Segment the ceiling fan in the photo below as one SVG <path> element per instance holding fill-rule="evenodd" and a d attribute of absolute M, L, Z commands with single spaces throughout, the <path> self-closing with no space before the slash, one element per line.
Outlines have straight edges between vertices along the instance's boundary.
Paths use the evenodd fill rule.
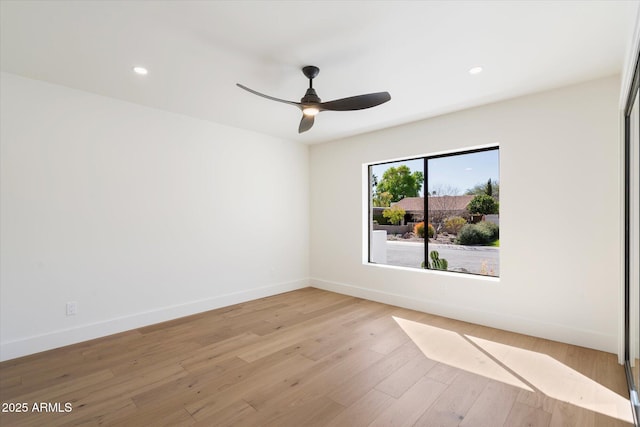
<path fill-rule="evenodd" d="M 309 80 L 309 87 L 300 102 L 289 101 L 273 97 L 258 92 L 238 83 L 237 86 L 251 93 L 271 100 L 296 106 L 302 110 L 303 115 L 298 130 L 299 133 L 307 132 L 313 125 L 315 116 L 322 111 L 346 111 L 366 109 L 382 104 L 390 100 L 392 96 L 387 92 L 379 92 L 349 97 L 326 102 L 322 102 L 313 88 L 313 79 L 319 74 L 319 68 L 315 66 L 306 66 L 301 69 L 303 73 Z"/>

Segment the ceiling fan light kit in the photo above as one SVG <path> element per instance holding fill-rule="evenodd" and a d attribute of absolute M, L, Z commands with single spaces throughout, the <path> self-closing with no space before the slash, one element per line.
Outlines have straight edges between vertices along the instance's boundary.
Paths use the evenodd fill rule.
<path fill-rule="evenodd" d="M 322 103 L 313 86 L 313 80 L 319 73 L 319 68 L 315 66 L 306 66 L 301 69 L 303 73 L 309 80 L 309 87 L 300 102 L 284 100 L 260 93 L 238 83 L 237 86 L 251 93 L 271 100 L 296 106 L 301 109 L 303 115 L 298 130 L 299 133 L 307 132 L 313 125 L 315 116 L 322 111 L 350 111 L 370 108 L 384 103 L 390 100 L 392 96 L 387 92 L 380 92 L 343 98 Z"/>

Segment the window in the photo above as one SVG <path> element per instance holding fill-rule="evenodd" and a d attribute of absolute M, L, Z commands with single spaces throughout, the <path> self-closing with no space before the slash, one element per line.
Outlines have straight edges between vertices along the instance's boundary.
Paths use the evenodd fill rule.
<path fill-rule="evenodd" d="M 457 272 L 499 277 L 499 211 L 500 191 L 498 147 L 486 148 L 369 165 L 369 263 Z"/>

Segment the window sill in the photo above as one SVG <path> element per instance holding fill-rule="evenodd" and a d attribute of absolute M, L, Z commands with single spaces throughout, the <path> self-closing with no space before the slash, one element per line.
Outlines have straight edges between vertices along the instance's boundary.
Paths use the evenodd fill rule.
<path fill-rule="evenodd" d="M 409 267 L 365 262 L 362 264 L 369 267 L 395 270 L 400 271 L 413 272 L 419 274 L 430 274 L 451 277 L 466 279 L 471 279 L 489 282 L 498 283 L 500 282 L 500 277 L 482 275 L 480 274 L 458 272 L 438 270 Z"/>

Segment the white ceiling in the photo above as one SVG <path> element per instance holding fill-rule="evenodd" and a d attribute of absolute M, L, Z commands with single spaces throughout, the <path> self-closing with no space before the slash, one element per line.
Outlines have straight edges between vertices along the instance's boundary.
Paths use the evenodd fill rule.
<path fill-rule="evenodd" d="M 0 1 L 0 60 L 1 70 L 173 112 L 306 143 L 316 143 L 387 127 L 490 102 L 621 72 L 638 11 L 638 1 L 343 1 L 27 1 Z M 235 87 L 236 82 L 272 96 L 298 101 L 309 84 L 299 69 L 305 65 L 317 65 L 321 70 L 313 84 L 323 101 L 371 92 L 390 91 L 393 100 L 373 109 L 351 112 L 323 112 L 317 117 L 314 128 L 300 136 L 297 131 L 301 113 L 297 108 L 258 97 Z M 134 65 L 146 66 L 150 73 L 143 78 L 131 72 Z M 478 64 L 485 68 L 483 73 L 471 76 L 467 71 Z"/>

